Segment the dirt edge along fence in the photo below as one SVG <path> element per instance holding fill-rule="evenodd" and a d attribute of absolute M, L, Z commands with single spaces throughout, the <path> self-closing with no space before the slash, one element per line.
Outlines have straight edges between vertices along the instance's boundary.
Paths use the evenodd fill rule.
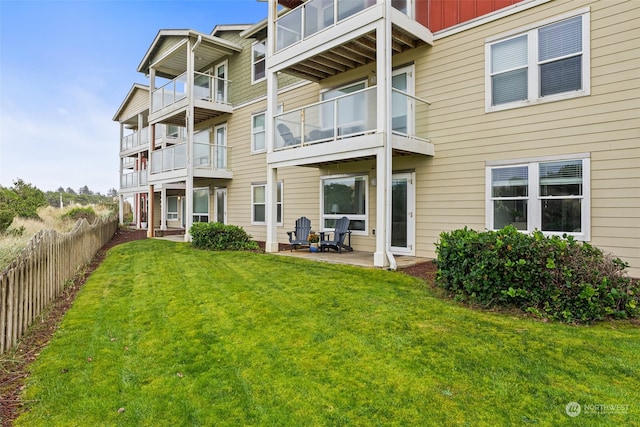
<path fill-rule="evenodd" d="M 92 225 L 84 219 L 79 220 L 70 232 L 61 234 L 54 230 L 42 230 L 33 237 L 19 256 L 4 270 L 0 274 L 0 355 L 14 347 L 35 319 L 47 305 L 61 294 L 67 281 L 71 280 L 81 267 L 89 263 L 98 250 L 112 238 L 118 227 L 118 218 L 96 219 Z"/>

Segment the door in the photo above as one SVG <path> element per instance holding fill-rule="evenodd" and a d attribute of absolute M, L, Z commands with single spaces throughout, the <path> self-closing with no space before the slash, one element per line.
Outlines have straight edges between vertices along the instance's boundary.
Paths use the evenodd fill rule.
<path fill-rule="evenodd" d="M 215 210 L 215 214 L 216 222 L 227 224 L 227 192 L 226 188 L 220 188 L 216 189 Z"/>
<path fill-rule="evenodd" d="M 227 65 L 226 61 L 215 66 L 215 101 L 222 103 L 227 103 Z"/>
<path fill-rule="evenodd" d="M 392 106 L 391 110 L 392 116 L 392 129 L 394 133 L 405 135 L 413 135 L 413 100 L 412 96 L 414 92 L 413 73 L 413 66 L 407 66 L 393 71 L 392 80 Z"/>
<path fill-rule="evenodd" d="M 414 172 L 392 174 L 392 201 L 391 224 L 391 249 L 392 253 L 400 255 L 415 255 L 415 199 Z"/>

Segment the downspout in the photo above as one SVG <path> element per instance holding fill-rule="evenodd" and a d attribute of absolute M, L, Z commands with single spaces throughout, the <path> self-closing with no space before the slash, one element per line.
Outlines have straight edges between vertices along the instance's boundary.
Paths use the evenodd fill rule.
<path fill-rule="evenodd" d="M 202 39 L 201 35 L 198 35 L 197 41 L 196 41 L 191 50 L 193 51 L 191 52 L 195 52 L 195 51 L 202 41 Z"/>

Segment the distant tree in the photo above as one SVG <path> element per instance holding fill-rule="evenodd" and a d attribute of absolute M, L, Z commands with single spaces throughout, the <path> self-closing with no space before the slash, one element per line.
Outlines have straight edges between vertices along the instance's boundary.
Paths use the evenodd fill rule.
<path fill-rule="evenodd" d="M 118 191 L 114 188 L 110 188 L 107 193 L 107 197 L 118 197 Z"/>
<path fill-rule="evenodd" d="M 66 190 L 62 187 L 57 187 L 59 188 L 55 191 L 58 193 L 64 193 L 65 191 Z"/>
<path fill-rule="evenodd" d="M 83 195 L 93 195 L 93 193 L 86 184 L 85 186 L 79 188 L 78 193 L 78 194 Z"/>
<path fill-rule="evenodd" d="M 0 234 L 6 231 L 12 223 L 15 213 L 13 209 L 17 198 L 17 195 L 10 189 L 0 186 Z"/>
<path fill-rule="evenodd" d="M 14 215 L 19 217 L 38 219 L 39 217 L 37 213 L 38 207 L 47 206 L 48 202 L 43 192 L 34 186 L 25 182 L 21 179 L 18 179 L 13 182 L 13 188 L 2 188 L 0 199 L 0 211 L 5 212 L 5 216 L 8 211 Z"/>
<path fill-rule="evenodd" d="M 76 192 L 70 187 L 66 187 L 68 188 L 64 191 L 69 194 L 74 194 L 75 196 Z"/>

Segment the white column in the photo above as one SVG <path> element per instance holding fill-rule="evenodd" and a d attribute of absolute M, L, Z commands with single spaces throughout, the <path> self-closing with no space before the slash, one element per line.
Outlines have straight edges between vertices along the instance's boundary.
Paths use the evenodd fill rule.
<path fill-rule="evenodd" d="M 186 206 L 185 231 L 184 240 L 187 242 L 191 241 L 190 229 L 193 223 L 193 164 L 192 162 L 194 126 L 194 99 L 193 95 L 194 59 L 194 53 L 191 48 L 193 44 L 190 39 L 187 45 L 187 80 L 186 95 L 189 102 L 185 118 L 186 134 L 186 181 L 185 200 Z"/>
<path fill-rule="evenodd" d="M 161 209 L 161 218 L 160 229 L 163 230 L 167 230 L 167 207 L 166 198 L 167 198 L 165 185 L 162 186 L 161 193 L 160 205 Z"/>
<path fill-rule="evenodd" d="M 268 35 L 266 49 L 267 109 L 265 115 L 265 129 L 266 135 L 267 157 L 273 152 L 274 144 L 274 115 L 277 110 L 277 97 L 278 85 L 277 76 L 271 69 L 269 65 L 270 59 L 275 51 L 275 20 L 277 16 L 276 8 L 277 4 L 275 0 L 269 0 L 268 23 Z M 267 225 L 265 248 L 266 252 L 278 252 L 277 229 L 277 169 L 267 162 L 266 207 L 266 227 Z"/>
<path fill-rule="evenodd" d="M 383 147 L 379 149 L 376 158 L 376 175 L 377 179 L 376 194 L 376 249 L 374 255 L 374 266 L 383 267 L 388 265 L 387 253 L 390 247 L 391 177 L 392 173 L 391 156 L 391 71 L 392 67 L 391 48 L 391 41 L 390 2 L 385 2 L 385 17 L 377 23 L 377 62 L 376 66 L 377 82 L 377 119 L 378 131 L 382 133 L 383 141 Z"/>
<path fill-rule="evenodd" d="M 118 198 L 119 200 L 119 224 L 124 224 L 124 198 L 122 194 L 119 194 Z"/>

